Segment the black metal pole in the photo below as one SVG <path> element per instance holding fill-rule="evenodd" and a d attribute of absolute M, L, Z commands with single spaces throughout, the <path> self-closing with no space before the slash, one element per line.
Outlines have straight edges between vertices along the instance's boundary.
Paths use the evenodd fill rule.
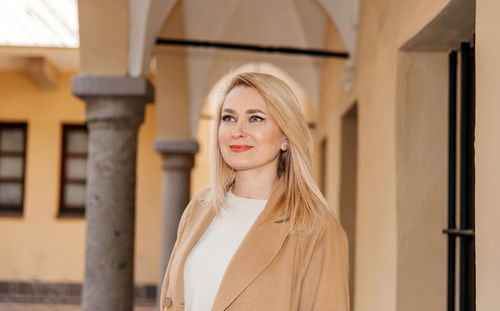
<path fill-rule="evenodd" d="M 469 46 L 469 81 L 469 90 L 468 119 L 467 124 L 468 128 L 467 135 L 467 158 L 468 162 L 467 167 L 468 168 L 467 173 L 468 194 L 466 223 L 467 230 L 475 231 L 475 151 L 474 147 L 475 133 L 475 54 L 473 46 Z M 475 310 L 475 237 L 469 237 L 465 239 L 467 258 L 467 310 Z"/>
<path fill-rule="evenodd" d="M 473 209 L 474 193 L 474 153 L 473 149 L 474 137 L 474 129 L 473 125 L 474 111 L 472 83 L 471 49 L 469 43 L 461 43 L 461 103 L 460 158 L 460 230 L 473 229 L 471 222 L 471 209 Z M 471 237 L 461 237 L 460 242 L 460 311 L 471 311 L 475 309 L 474 294 L 475 281 L 471 271 L 474 266 L 474 259 L 470 253 Z"/>
<path fill-rule="evenodd" d="M 452 51 L 449 55 L 449 102 L 448 153 L 448 229 L 456 229 L 456 118 L 457 71 L 457 51 Z M 448 262 L 447 303 L 447 311 L 455 311 L 455 278 L 456 242 L 456 236 L 448 234 Z"/>
<path fill-rule="evenodd" d="M 157 38 L 156 44 L 161 45 L 174 45 L 179 46 L 202 47 L 209 47 L 225 49 L 238 50 L 266 53 L 277 53 L 297 55 L 303 55 L 317 57 L 333 57 L 347 59 L 350 55 L 346 52 L 342 52 L 312 49 L 305 49 L 289 47 L 276 47 L 247 44 L 242 44 L 222 42 L 211 41 L 191 40 L 177 39 Z"/>

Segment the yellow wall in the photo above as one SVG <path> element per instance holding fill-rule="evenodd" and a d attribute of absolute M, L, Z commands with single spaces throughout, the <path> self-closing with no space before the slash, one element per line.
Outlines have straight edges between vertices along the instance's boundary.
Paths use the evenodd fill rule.
<path fill-rule="evenodd" d="M 160 266 L 160 239 L 161 209 L 161 189 L 162 167 L 161 155 L 154 150 L 154 143 L 157 138 L 156 133 L 156 104 L 146 106 L 145 116 L 145 120 L 139 131 L 138 142 L 136 200 L 136 234 L 134 279 L 136 284 L 149 284 L 154 285 L 158 282 L 158 278 Z"/>
<path fill-rule="evenodd" d="M 31 282 L 64 282 L 79 283 L 83 282 L 85 238 L 85 219 L 58 218 L 62 127 L 62 123 L 84 123 L 84 104 L 70 93 L 70 78 L 76 73 L 65 73 L 60 76 L 59 87 L 55 90 L 42 89 L 23 72 L 0 72 L 0 122 L 19 121 L 28 123 L 27 142 L 26 174 L 23 217 L 0 217 L 0 282 L 16 281 Z M 140 130 L 139 139 L 137 187 L 136 283 L 156 283 L 158 268 L 159 206 L 161 170 L 160 158 L 153 149 L 153 143 L 155 136 L 155 107 L 149 104 L 146 111 L 146 119 Z"/>

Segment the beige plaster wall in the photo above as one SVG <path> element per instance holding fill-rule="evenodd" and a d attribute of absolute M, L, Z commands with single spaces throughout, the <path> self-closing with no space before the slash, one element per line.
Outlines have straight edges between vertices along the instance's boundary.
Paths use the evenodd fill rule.
<path fill-rule="evenodd" d="M 357 210 L 356 205 L 357 187 L 357 163 L 358 155 L 357 151 L 358 145 L 358 135 L 357 130 L 358 126 L 357 117 L 357 105 L 353 105 L 351 109 L 342 116 L 340 161 L 341 161 L 340 174 L 339 205 L 339 219 L 348 237 L 349 245 L 350 285 L 351 310 L 355 308 L 354 303 L 354 298 L 356 295 L 354 284 L 356 271 L 355 267 L 356 253 L 356 224 Z"/>
<path fill-rule="evenodd" d="M 341 117 L 354 102 L 358 101 L 358 161 L 356 239 L 356 262 L 351 269 L 355 269 L 355 282 L 354 310 L 395 310 L 396 278 L 395 196 L 394 137 L 394 90 L 395 80 L 394 73 L 386 69 L 393 66 L 391 56 L 396 57 L 396 48 L 390 56 L 387 42 L 382 44 L 384 39 L 375 37 L 380 36 L 379 22 L 382 3 L 365 2 L 361 2 L 358 47 L 354 88 L 350 93 L 346 93 L 342 87 L 341 78 L 345 65 L 337 60 L 326 61 L 323 70 L 320 107 L 321 115 L 318 138 L 326 137 L 328 141 L 328 160 L 327 165 L 328 175 L 326 196 L 333 209 L 339 211 L 341 124 Z M 327 37 L 327 48 L 334 49 L 333 39 Z"/>
<path fill-rule="evenodd" d="M 162 140 L 188 140 L 192 137 L 190 122 L 190 117 L 189 92 L 187 60 L 187 53 L 185 48 L 181 47 L 177 47 L 157 46 L 155 51 L 156 59 L 156 102 L 158 114 L 157 115 L 157 139 Z M 183 3 L 179 1 L 174 7 L 168 18 L 165 21 L 160 32 L 160 37 L 171 38 L 182 38 L 184 35 L 184 22 Z"/>
<path fill-rule="evenodd" d="M 498 34 L 498 12 L 500 12 L 500 2 L 495 0 L 477 0 L 476 5 L 476 140 L 475 144 L 476 154 L 476 278 L 477 285 L 476 290 L 477 311 L 496 310 L 500 304 L 500 227 L 497 223 L 500 219 L 500 202 L 498 176 L 500 176 L 500 141 L 498 137 L 500 130 L 500 109 L 498 88 L 500 81 L 500 62 L 498 58 L 500 54 L 500 38 Z"/>
<path fill-rule="evenodd" d="M 58 89 L 52 90 L 42 89 L 23 72 L 0 72 L 0 121 L 5 122 L 16 121 L 28 123 L 24 215 L 20 217 L 0 217 L 0 282 L 18 281 L 29 282 L 58 282 L 83 283 L 85 238 L 85 222 L 83 218 L 78 219 L 58 218 L 61 156 L 62 123 L 84 123 L 84 104 L 70 93 L 70 79 L 75 73 L 61 73 Z M 136 249 L 135 278 L 137 283 L 155 284 L 157 280 L 159 252 L 158 248 L 159 224 L 161 165 L 160 156 L 152 149 L 155 136 L 155 107 L 149 104 L 146 109 L 145 121 L 139 131 L 137 187 Z"/>
<path fill-rule="evenodd" d="M 195 157 L 195 165 L 191 173 L 191 182 L 190 195 L 192 197 L 200 191 L 209 187 L 210 187 L 210 166 L 211 140 L 213 124 L 212 119 L 202 117 L 198 123 L 197 134 L 196 138 L 199 144 L 200 149 L 199 150 Z"/>
<path fill-rule="evenodd" d="M 156 87 L 157 121 L 157 138 L 160 140 L 189 140 L 191 137 L 190 119 L 189 96 L 187 81 L 185 57 L 185 51 L 180 48 L 170 48 L 157 47 L 156 60 L 157 66 L 156 81 L 157 89 Z"/>
<path fill-rule="evenodd" d="M 84 0 L 78 2 L 79 29 L 80 47 L 80 74 L 112 76 L 122 76 L 127 75 L 128 67 L 128 13 L 128 0 L 122 0 L 101 1 L 97 0 Z"/>
<path fill-rule="evenodd" d="M 402 45 L 418 32 L 449 2 L 448 0 L 430 1 L 365 0 L 360 2 L 357 48 L 353 88 L 348 93 L 343 89 L 340 83 L 345 64 L 337 60 L 324 60 L 320 98 L 320 120 L 318 128 L 318 144 L 324 138 L 328 140 L 327 175 L 327 199 L 335 211 L 339 212 L 340 166 L 340 146 L 341 116 L 354 102 L 358 102 L 358 152 L 356 214 L 356 239 L 355 280 L 354 310 L 398 310 L 398 272 L 397 181 L 396 164 L 399 160 L 396 153 L 397 133 L 396 121 L 398 52 Z M 334 27 L 330 27 L 325 40 L 327 49 L 341 48 L 341 41 Z"/>
<path fill-rule="evenodd" d="M 436 53 L 409 53 L 401 52 L 398 58 L 396 123 L 397 159 L 397 304 L 396 310 L 446 310 L 447 268 L 447 237 L 441 230 L 447 227 L 448 159 L 448 56 L 446 52 Z"/>

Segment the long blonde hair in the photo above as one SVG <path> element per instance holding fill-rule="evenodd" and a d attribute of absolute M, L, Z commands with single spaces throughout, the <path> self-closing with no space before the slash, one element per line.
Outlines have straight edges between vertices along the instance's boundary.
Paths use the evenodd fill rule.
<path fill-rule="evenodd" d="M 269 200 L 270 204 L 273 204 L 273 215 L 277 215 L 291 222 L 292 230 L 303 227 L 311 230 L 314 225 L 322 220 L 326 214 L 331 214 L 324 197 L 315 182 L 312 175 L 312 155 L 313 141 L 296 97 L 288 85 L 281 80 L 271 75 L 260 73 L 242 73 L 235 76 L 226 88 L 215 114 L 212 144 L 211 175 L 211 189 L 206 198 L 205 203 L 213 205 L 217 209 L 223 205 L 227 191 L 235 181 L 235 171 L 224 161 L 219 147 L 218 134 L 218 128 L 221 121 L 221 113 L 224 100 L 230 91 L 236 87 L 250 87 L 259 92 L 268 106 L 270 114 L 288 141 L 288 151 L 280 151 L 277 175 L 278 173 L 279 180 Z"/>

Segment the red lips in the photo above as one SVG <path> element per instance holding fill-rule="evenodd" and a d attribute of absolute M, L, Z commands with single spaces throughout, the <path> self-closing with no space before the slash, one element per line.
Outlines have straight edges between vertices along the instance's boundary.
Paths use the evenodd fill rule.
<path fill-rule="evenodd" d="M 231 145 L 229 146 L 231 150 L 231 151 L 236 152 L 242 152 L 250 150 L 254 146 L 244 145 Z"/>

